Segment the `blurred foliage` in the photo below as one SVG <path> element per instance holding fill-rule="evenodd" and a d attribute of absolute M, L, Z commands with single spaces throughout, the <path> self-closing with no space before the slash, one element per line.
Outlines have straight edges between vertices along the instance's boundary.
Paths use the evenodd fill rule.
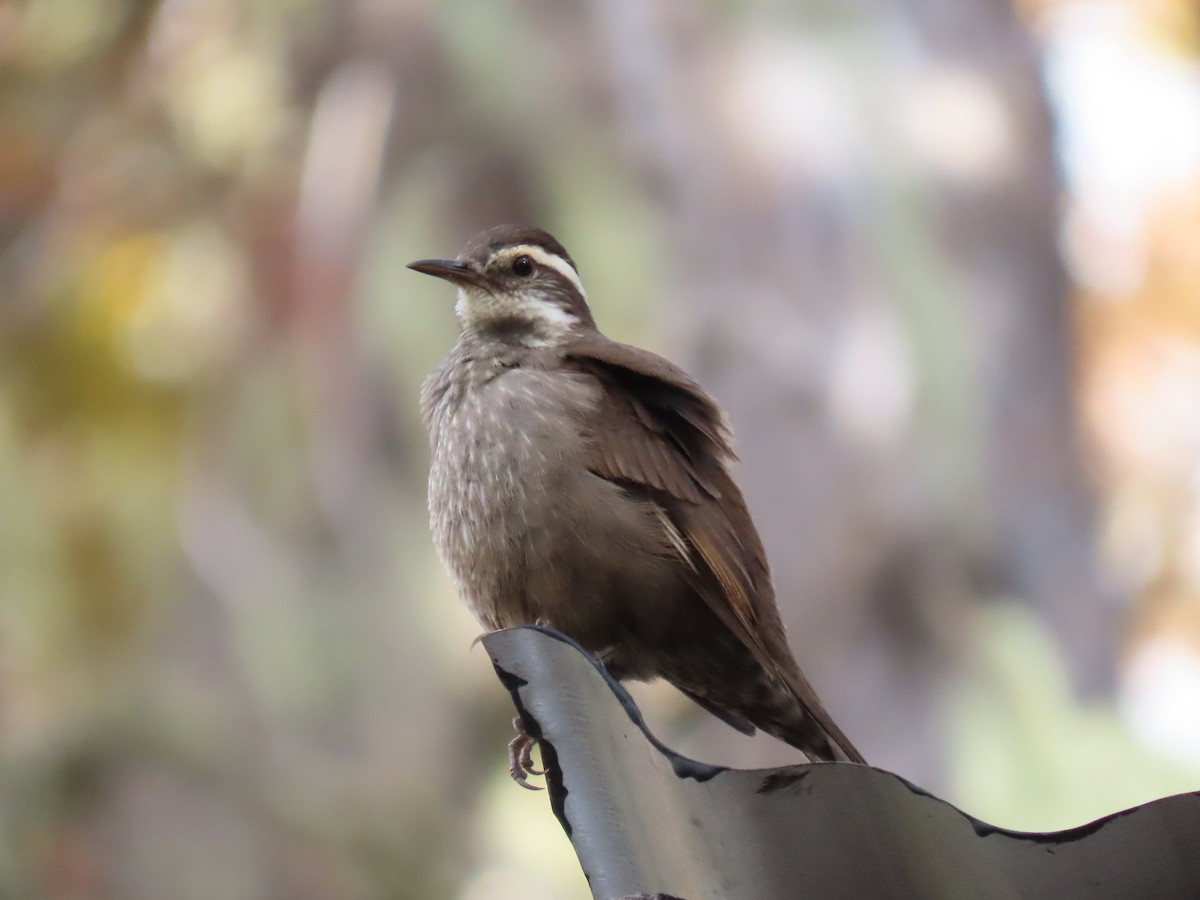
<path fill-rule="evenodd" d="M 1196 767 L 1166 761 L 1137 741 L 1108 704 L 1081 705 L 1072 698 L 1069 679 L 1045 630 L 1027 611 L 1012 603 L 1000 603 L 980 615 L 973 649 L 975 672 L 954 688 L 956 712 L 954 797 L 963 808 L 993 825 L 1027 831 L 1046 831 L 1066 829 L 1157 798 L 1195 789 Z"/>
<path fill-rule="evenodd" d="M 429 546 L 424 517 L 425 444 L 414 402 L 419 381 L 454 339 L 445 289 L 409 277 L 405 260 L 449 252 L 468 233 L 503 216 L 535 219 L 566 236 L 611 334 L 665 349 L 653 309 L 673 274 L 654 185 L 630 172 L 598 45 L 576 40 L 601 26 L 546 2 L 339 3 L 334 0 L 9 0 L 0 3 L 0 669 L 0 896 L 66 898 L 209 898 L 562 898 L 587 896 L 571 852 L 543 799 L 512 788 L 502 764 L 511 711 L 481 652 L 467 652 L 476 627 L 455 601 Z M 1200 653 L 1200 509 L 1194 405 L 1200 386 L 1200 179 L 1157 204 L 1141 233 L 1145 275 L 1119 297 L 1089 288 L 1078 297 L 1078 395 L 1085 410 L 1115 577 L 1140 597 L 1128 654 L 1135 659 L 1138 635 L 1167 632 Z M 1012 611 L 982 611 L 962 655 L 977 660 L 958 691 L 952 757 L 956 796 L 972 812 L 1009 826 L 1047 829 L 1186 786 L 1197 770 L 1158 768 L 1111 708 L 1079 709 L 1041 626 Z M 925 305 L 910 311 L 931 344 L 925 396 L 962 405 L 955 377 L 960 322 Z M 885 257 L 925 286 L 954 284 L 909 225 L 915 206 L 878 229 Z M 1137 12 L 1159 51 L 1196 61 L 1196 19 L 1186 3 L 1162 1 Z M 818 3 L 799 22 L 773 5 L 721 2 L 711 9 L 722 30 L 826 20 Z M 1020 3 L 1032 24 L 1053 4 Z"/>

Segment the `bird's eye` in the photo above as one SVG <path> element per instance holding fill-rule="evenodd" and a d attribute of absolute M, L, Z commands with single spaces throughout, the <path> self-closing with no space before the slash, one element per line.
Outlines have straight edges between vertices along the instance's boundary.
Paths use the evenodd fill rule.
<path fill-rule="evenodd" d="M 522 255 L 515 258 L 511 265 L 512 270 L 517 276 L 526 277 L 532 275 L 535 267 L 533 260 L 528 255 Z"/>

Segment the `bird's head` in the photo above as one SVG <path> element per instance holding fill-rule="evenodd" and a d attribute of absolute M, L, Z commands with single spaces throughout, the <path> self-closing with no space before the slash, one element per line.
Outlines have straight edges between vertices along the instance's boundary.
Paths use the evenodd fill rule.
<path fill-rule="evenodd" d="M 576 266 L 564 247 L 551 235 L 540 228 L 506 225 L 488 230 L 471 239 L 456 260 L 426 259 L 409 263 L 411 269 L 449 281 L 458 287 L 456 313 L 463 330 L 485 335 L 502 336 L 530 346 L 553 345 L 578 332 L 596 328 Z"/>

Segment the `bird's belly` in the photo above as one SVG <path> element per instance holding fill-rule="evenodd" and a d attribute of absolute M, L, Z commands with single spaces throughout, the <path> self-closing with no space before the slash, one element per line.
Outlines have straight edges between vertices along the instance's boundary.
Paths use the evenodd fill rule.
<path fill-rule="evenodd" d="M 630 498 L 622 488 L 589 472 L 583 462 L 585 447 L 574 418 L 541 409 L 536 416 L 510 404 L 497 416 L 497 404 L 467 399 L 440 433 L 430 476 L 430 508 L 435 542 L 463 600 L 487 628 L 499 628 L 540 621 L 566 633 L 598 654 L 627 643 L 642 630 L 642 620 L 663 621 L 648 614 L 647 604 L 683 604 L 682 586 L 651 504 Z"/>
<path fill-rule="evenodd" d="M 527 540 L 529 510 L 544 501 L 544 494 L 531 472 L 535 463 L 518 430 L 497 428 L 476 412 L 468 401 L 455 419 L 448 423 L 430 467 L 429 498 L 432 530 L 436 547 L 454 580 L 459 593 L 478 618 L 490 628 L 504 627 L 504 612 L 519 591 L 524 569 L 521 548 Z"/>

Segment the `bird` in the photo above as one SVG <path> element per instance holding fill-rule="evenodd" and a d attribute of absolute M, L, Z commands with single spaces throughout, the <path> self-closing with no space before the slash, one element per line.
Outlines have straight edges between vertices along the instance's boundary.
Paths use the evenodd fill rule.
<path fill-rule="evenodd" d="M 777 605 L 765 551 L 733 474 L 732 432 L 724 412 L 690 375 L 660 355 L 606 337 L 596 325 L 577 266 L 560 241 L 539 227 L 502 224 L 471 238 L 456 259 L 421 259 L 407 267 L 456 287 L 455 315 L 461 332 L 451 351 L 422 384 L 420 406 L 430 445 L 428 504 L 434 544 L 461 598 L 487 631 L 529 624 L 548 626 L 571 637 L 599 659 L 616 680 L 666 680 L 709 712 L 746 735 L 761 729 L 800 750 L 811 761 L 865 762 L 862 756 L 826 711 L 789 648 Z M 518 783 L 531 788 L 533 740 L 517 718 L 518 736 L 509 747 L 510 773 Z"/>

